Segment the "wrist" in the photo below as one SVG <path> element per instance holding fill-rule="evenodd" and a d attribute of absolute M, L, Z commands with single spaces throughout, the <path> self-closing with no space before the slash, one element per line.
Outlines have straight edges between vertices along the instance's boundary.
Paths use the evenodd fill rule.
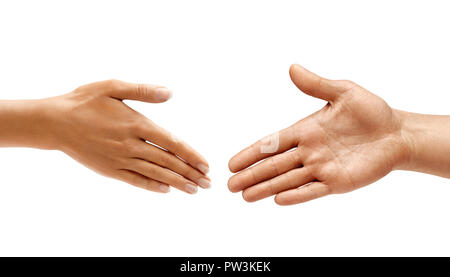
<path fill-rule="evenodd" d="M 394 110 L 394 112 L 399 121 L 400 125 L 400 136 L 401 154 L 398 162 L 395 169 L 402 170 L 413 170 L 414 166 L 413 164 L 414 162 L 417 150 L 417 144 L 416 137 L 417 139 L 416 130 L 412 124 L 411 117 L 414 115 L 411 113 L 399 110 Z"/>
<path fill-rule="evenodd" d="M 29 144 L 25 146 L 49 150 L 60 150 L 61 133 L 59 131 L 61 123 L 64 118 L 64 114 L 60 112 L 61 108 L 58 104 L 58 97 L 48 98 L 43 99 L 26 101 L 24 105 L 24 120 L 29 122 L 30 124 L 24 123 L 27 129 L 26 132 L 31 135 L 30 140 L 23 142 Z"/>
<path fill-rule="evenodd" d="M 40 100 L 40 102 L 36 108 L 36 113 L 40 120 L 41 125 L 38 131 L 41 134 L 42 144 L 41 148 L 66 152 L 68 136 L 69 137 L 68 133 L 70 132 L 69 116 L 68 107 L 69 104 L 64 95 L 54 97 Z"/>
<path fill-rule="evenodd" d="M 56 131 L 57 123 L 61 118 L 62 114 L 58 112 L 58 109 L 54 102 L 54 98 L 48 98 L 44 99 L 34 100 L 29 104 L 28 111 L 29 109 L 29 116 L 33 124 L 29 126 L 29 132 L 33 134 L 33 141 L 30 142 L 30 146 L 36 148 L 51 150 L 59 150 L 58 145 L 59 135 Z"/>

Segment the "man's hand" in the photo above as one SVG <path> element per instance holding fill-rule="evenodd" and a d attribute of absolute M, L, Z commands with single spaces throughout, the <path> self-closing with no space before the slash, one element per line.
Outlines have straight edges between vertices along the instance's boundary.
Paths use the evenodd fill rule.
<path fill-rule="evenodd" d="M 204 158 L 189 146 L 122 102 L 123 99 L 128 99 L 155 103 L 166 102 L 172 94 L 167 88 L 151 85 L 138 85 L 115 80 L 110 80 L 91 84 L 83 86 L 68 94 L 43 100 L 41 106 L 44 110 L 46 121 L 45 132 L 51 135 L 53 139 L 41 139 L 52 142 L 50 148 L 61 150 L 89 168 L 103 175 L 115 178 L 142 188 L 157 192 L 169 192 L 169 185 L 188 193 L 195 193 L 198 185 L 204 188 L 210 187 L 210 179 L 205 175 L 208 171 L 208 164 Z"/>
<path fill-rule="evenodd" d="M 228 164 L 233 173 L 240 172 L 229 178 L 228 187 L 233 192 L 243 191 L 244 199 L 251 202 L 275 195 L 275 202 L 281 205 L 297 204 L 330 194 L 348 192 L 369 184 L 383 177 L 391 171 L 408 162 L 410 148 L 402 133 L 402 120 L 397 111 L 390 108 L 382 99 L 350 81 L 339 81 L 324 79 L 297 65 L 293 65 L 290 70 L 291 79 L 300 90 L 309 95 L 327 101 L 327 105 L 319 111 L 283 130 L 257 142 L 234 156 Z"/>

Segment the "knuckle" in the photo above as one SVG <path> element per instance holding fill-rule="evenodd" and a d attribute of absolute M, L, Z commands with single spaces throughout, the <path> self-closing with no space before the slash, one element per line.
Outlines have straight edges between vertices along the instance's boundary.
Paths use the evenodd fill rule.
<path fill-rule="evenodd" d="M 307 166 L 309 167 L 303 167 L 300 169 L 304 172 L 303 173 L 304 178 L 312 177 L 315 176 L 315 167 L 311 167 Z"/>
<path fill-rule="evenodd" d="M 276 156 L 274 157 L 269 158 L 268 162 L 274 174 L 276 174 L 276 176 L 280 175 L 280 171 L 281 172 L 278 167 L 278 161 L 276 160 Z"/>
<path fill-rule="evenodd" d="M 78 87 L 74 90 L 75 91 L 73 92 L 78 94 L 88 89 L 86 88 L 89 88 L 90 84 L 85 84 L 87 85 L 82 85 Z"/>
<path fill-rule="evenodd" d="M 194 170 L 189 167 L 190 166 L 184 165 L 179 165 L 181 166 L 176 166 L 176 167 L 181 175 L 186 177 L 190 179 L 193 179 L 198 176 L 197 175 Z"/>
<path fill-rule="evenodd" d="M 344 89 L 346 91 L 348 91 L 352 89 L 358 85 L 354 82 L 350 80 L 341 80 L 339 81 L 341 85 Z"/>
<path fill-rule="evenodd" d="M 125 159 L 121 158 L 113 158 L 115 159 L 110 159 L 109 164 L 109 165 L 112 169 L 119 170 L 123 170 L 124 167 L 125 169 L 127 165 L 127 161 Z"/>
<path fill-rule="evenodd" d="M 145 165 L 145 170 L 148 175 L 151 176 L 159 176 L 159 172 L 156 167 L 151 164 L 152 163 L 147 163 L 146 167 Z"/>
<path fill-rule="evenodd" d="M 129 131 L 134 134 L 142 134 L 145 128 L 145 119 L 139 116 L 138 116 L 133 119 L 129 121 L 128 126 Z"/>
<path fill-rule="evenodd" d="M 120 81 L 119 81 L 115 79 L 111 79 L 104 81 L 103 84 L 107 90 L 117 90 L 115 89 L 119 88 Z"/>
<path fill-rule="evenodd" d="M 147 86 L 146 86 L 142 84 L 137 84 L 136 87 L 135 93 L 138 98 L 146 98 L 148 95 L 148 91 Z"/>
<path fill-rule="evenodd" d="M 261 139 L 259 141 L 251 145 L 250 145 L 248 149 L 250 153 L 252 153 L 257 160 L 259 160 L 262 156 L 263 158 L 263 153 L 261 153 L 261 148 L 260 146 L 264 144 Z"/>
<path fill-rule="evenodd" d="M 170 146 L 170 148 L 174 149 L 175 151 L 179 151 L 183 146 L 180 140 L 173 135 L 170 135 L 168 141 L 168 142 Z"/>
<path fill-rule="evenodd" d="M 294 138 L 295 143 L 297 146 L 304 143 L 304 135 L 305 131 L 303 127 L 302 129 L 301 127 L 303 124 L 301 123 L 305 120 L 301 120 L 299 121 L 290 127 L 288 128 L 290 137 Z"/>
<path fill-rule="evenodd" d="M 299 149 L 297 149 L 293 151 L 292 152 L 290 156 L 291 156 L 292 161 L 294 165 L 298 165 L 302 164 L 303 160 L 303 149 L 297 148 Z"/>
<path fill-rule="evenodd" d="M 125 152 L 134 154 L 135 153 L 137 152 L 137 148 L 135 142 L 131 140 L 127 139 L 121 142 L 121 147 Z"/>
<path fill-rule="evenodd" d="M 159 162 L 160 162 L 162 166 L 167 167 L 173 167 L 173 162 L 171 158 L 168 154 L 164 153 L 159 157 Z"/>
<path fill-rule="evenodd" d="M 278 185 L 272 180 L 274 179 L 272 179 L 268 181 L 268 190 L 270 194 L 271 195 L 272 195 L 276 194 L 278 189 Z"/>
<path fill-rule="evenodd" d="M 134 174 L 130 177 L 131 179 L 131 181 L 133 185 L 144 187 L 147 185 L 147 179 L 144 178 L 138 175 Z"/>
<path fill-rule="evenodd" d="M 145 180 L 142 176 L 134 173 L 131 173 L 129 170 L 125 169 L 118 169 L 119 174 L 111 174 L 111 177 L 115 178 L 132 185 L 135 186 L 141 186 Z"/>
<path fill-rule="evenodd" d="M 344 85 L 349 85 L 347 86 L 354 85 L 354 82 L 350 80 L 344 79 L 339 81 Z"/>
<path fill-rule="evenodd" d="M 314 165 L 310 165 L 302 167 L 302 170 L 304 170 L 304 174 L 305 176 L 314 177 L 318 177 L 322 176 L 320 170 L 320 165 L 315 164 L 317 165 L 312 164 Z"/>
<path fill-rule="evenodd" d="M 259 182 L 259 178 L 258 178 L 256 173 L 255 171 L 255 167 L 250 167 L 247 172 L 248 172 L 249 175 L 251 179 L 252 183 L 257 183 Z"/>
<path fill-rule="evenodd" d="M 326 81 L 323 77 L 319 77 L 317 83 L 317 87 L 319 87 L 319 88 L 323 86 Z"/>
<path fill-rule="evenodd" d="M 113 79 L 108 79 L 110 80 L 106 80 L 94 83 L 94 87 L 91 88 L 97 91 L 102 94 L 106 93 L 110 93 L 116 91 L 120 89 L 120 81 Z"/>

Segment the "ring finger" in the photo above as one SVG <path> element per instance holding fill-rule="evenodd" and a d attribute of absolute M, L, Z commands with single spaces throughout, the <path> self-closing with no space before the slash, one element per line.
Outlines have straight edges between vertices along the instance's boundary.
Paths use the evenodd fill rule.
<path fill-rule="evenodd" d="M 187 193 L 193 194 L 197 192 L 197 185 L 191 181 L 179 175 L 168 169 L 144 160 L 136 158 L 133 158 L 131 164 L 130 170 L 137 172 L 147 177 L 169 185 L 174 187 Z"/>
<path fill-rule="evenodd" d="M 281 175 L 248 188 L 243 191 L 243 196 L 246 201 L 251 202 L 259 200 L 276 194 L 283 191 L 299 187 L 303 185 L 311 182 L 315 180 L 307 167 L 303 167 L 301 168 L 293 169 Z"/>

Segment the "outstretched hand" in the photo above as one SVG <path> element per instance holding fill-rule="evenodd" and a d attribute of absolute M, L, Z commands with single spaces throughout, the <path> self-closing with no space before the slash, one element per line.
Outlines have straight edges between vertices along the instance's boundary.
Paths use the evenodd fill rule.
<path fill-rule="evenodd" d="M 233 193 L 241 191 L 245 200 L 251 202 L 275 195 L 275 202 L 281 205 L 297 204 L 330 194 L 348 192 L 369 184 L 383 177 L 408 159 L 408 148 L 401 129 L 401 118 L 379 97 L 351 81 L 337 80 L 330 80 L 320 77 L 300 66 L 294 64 L 290 69 L 291 79 L 300 90 L 311 96 L 322 99 L 328 102 L 322 109 L 289 127 L 271 135 L 255 143 L 234 156 L 229 163 L 230 170 L 236 174 L 229 179 L 228 186 Z"/>
<path fill-rule="evenodd" d="M 152 85 L 133 84 L 115 80 L 94 83 L 83 86 L 68 94 L 44 100 L 45 106 L 51 111 L 49 129 L 54 138 L 54 148 L 61 150 L 86 166 L 103 175 L 121 180 L 136 186 L 157 192 L 169 192 L 169 185 L 188 193 L 195 193 L 198 185 L 204 188 L 210 187 L 210 180 L 206 175 L 208 168 L 208 164 L 205 159 L 188 145 L 154 123 L 149 119 L 127 106 L 122 100 L 128 99 L 154 103 L 166 102 L 170 97 L 172 92 L 163 87 Z"/>

